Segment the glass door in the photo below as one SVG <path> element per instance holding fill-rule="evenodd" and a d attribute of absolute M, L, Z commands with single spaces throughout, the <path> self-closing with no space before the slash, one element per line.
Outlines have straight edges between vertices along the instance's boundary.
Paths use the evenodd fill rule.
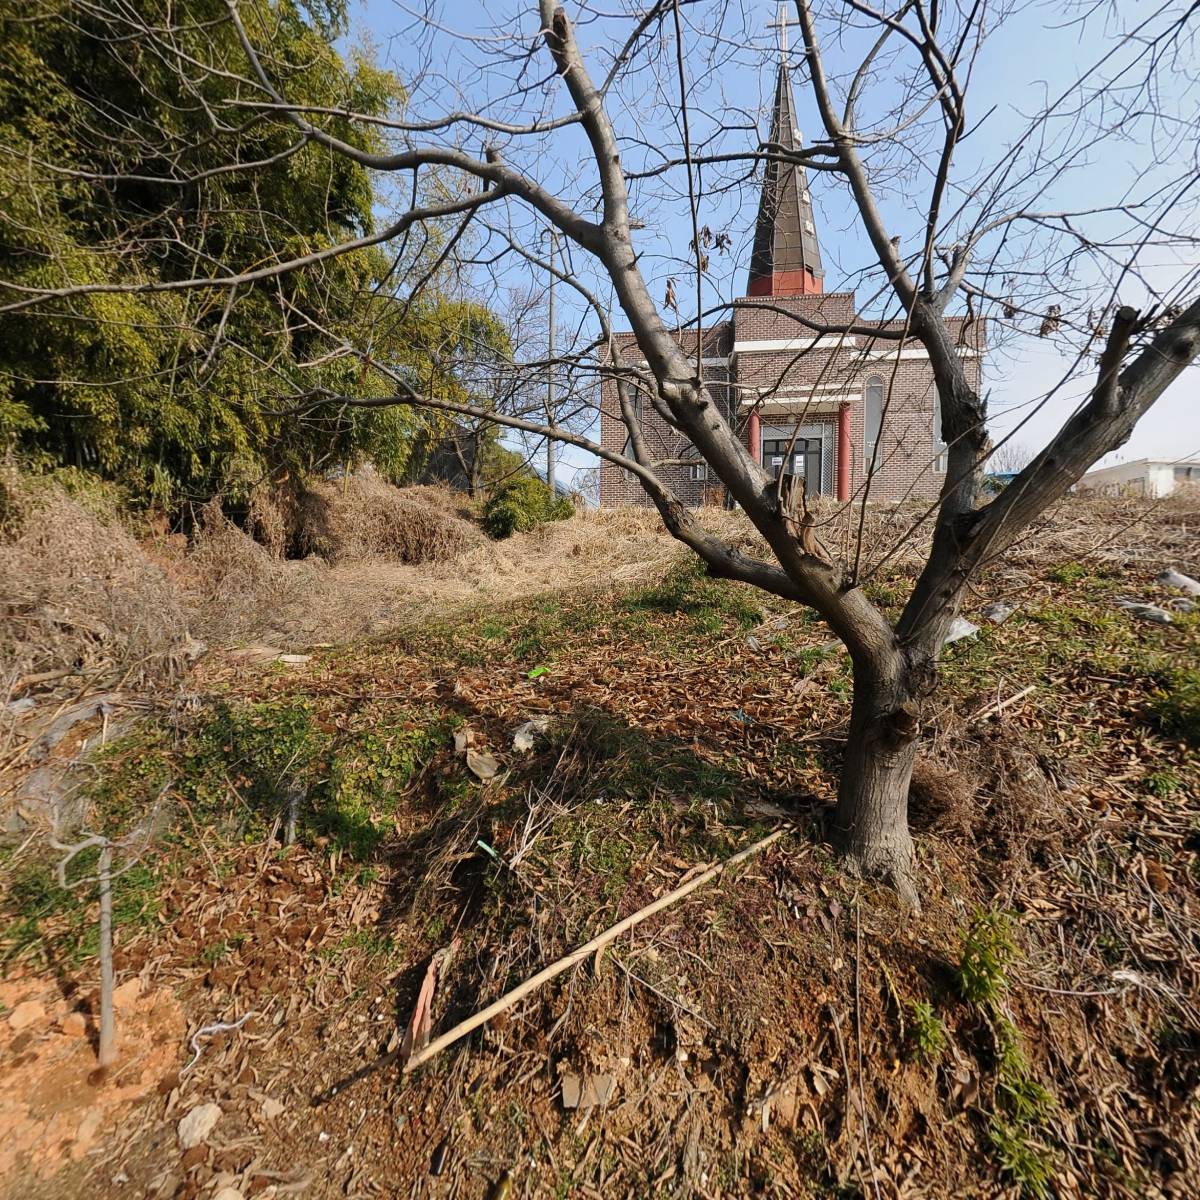
<path fill-rule="evenodd" d="M 764 439 L 762 446 L 762 464 L 775 479 L 784 474 L 794 476 L 805 480 L 807 495 L 815 495 L 821 491 L 822 470 L 820 438 L 799 438 Z"/>

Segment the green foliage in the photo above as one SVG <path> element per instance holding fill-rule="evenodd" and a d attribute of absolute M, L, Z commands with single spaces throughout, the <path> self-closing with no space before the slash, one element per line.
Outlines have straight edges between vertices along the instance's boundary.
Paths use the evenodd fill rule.
<path fill-rule="evenodd" d="M 956 980 L 960 993 L 968 1002 L 990 1009 L 996 1006 L 1008 988 L 1007 969 L 1015 957 L 1016 949 L 1011 936 L 1010 919 L 1006 913 L 994 911 L 977 913 L 964 939 Z"/>
<path fill-rule="evenodd" d="M 307 782 L 328 745 L 327 736 L 317 728 L 310 703 L 289 697 L 242 705 L 218 704 L 184 745 L 179 788 L 193 803 L 197 813 L 223 825 L 228 833 L 232 828 L 255 832 L 281 812 L 282 790 L 287 781 Z"/>
<path fill-rule="evenodd" d="M 508 347 L 497 321 L 480 305 L 437 298 L 402 306 L 383 285 L 438 253 L 438 228 L 398 264 L 377 248 L 327 258 L 310 269 L 227 290 L 131 290 L 265 268 L 370 234 L 377 202 L 367 170 L 300 138 L 287 119 L 236 107 L 263 94 L 241 81 L 252 74 L 223 0 L 196 0 L 185 8 L 155 0 L 136 6 L 151 34 L 116 10 L 102 14 L 77 0 L 57 0 L 35 20 L 6 22 L 0 51 L 0 301 L 20 300 L 28 289 L 84 284 L 131 288 L 50 300 L 0 318 L 0 452 L 12 448 L 37 470 L 65 466 L 121 482 L 141 502 L 171 507 L 219 493 L 239 501 L 261 479 L 370 457 L 388 479 L 401 474 L 423 419 L 400 407 L 314 410 L 303 419 L 271 415 L 277 396 L 320 388 L 372 398 L 392 390 L 336 348 L 370 330 L 369 351 L 436 397 L 469 398 L 456 364 L 463 344 Z M 383 116 L 404 99 L 398 80 L 360 56 L 341 57 L 333 41 L 344 27 L 344 4 L 243 0 L 238 10 L 253 40 L 269 40 L 269 68 L 278 86 L 300 105 Z M 385 147 L 380 133 L 339 116 L 312 116 L 330 133 L 372 152 Z M 221 170 L 231 163 L 260 163 L 255 169 Z"/>
<path fill-rule="evenodd" d="M 369 857 L 377 848 L 388 830 L 384 820 L 393 812 L 398 795 L 413 782 L 441 747 L 445 746 L 458 721 L 429 709 L 405 715 L 392 725 L 380 724 L 348 740 L 333 756 L 327 786 L 310 812 L 313 831 L 330 838 L 356 861 Z"/>
<path fill-rule="evenodd" d="M 525 475 L 510 479 L 492 492 L 483 509 L 483 527 L 493 539 L 507 538 L 515 532 L 528 532 L 546 522 L 567 519 L 573 515 L 573 507 L 568 499 L 555 496 L 548 484 L 535 476 Z"/>
<path fill-rule="evenodd" d="M 909 1039 L 913 1052 L 920 1061 L 927 1064 L 936 1063 L 945 1051 L 947 1044 L 947 1038 L 944 1025 L 931 1004 L 925 1001 L 914 1001 L 909 1006 Z"/>
<path fill-rule="evenodd" d="M 1007 970 L 1017 955 L 1009 916 L 1001 912 L 978 912 L 966 934 L 956 980 L 963 998 L 983 1009 L 992 1029 L 996 1051 L 996 1094 L 998 1109 L 989 1120 L 988 1139 L 1002 1167 L 1022 1189 L 1024 1193 L 1038 1200 L 1048 1196 L 1054 1161 L 1050 1150 L 1037 1140 L 1037 1132 L 1045 1126 L 1054 1108 L 1054 1098 L 1035 1076 L 1012 1019 L 1000 1006 L 1008 987 Z"/>
<path fill-rule="evenodd" d="M 1043 1200 L 1051 1195 L 1050 1187 L 1052 1176 L 1053 1161 L 1046 1148 L 1032 1141 L 1027 1130 L 1018 1123 L 1010 1122 L 995 1114 L 988 1124 L 988 1138 L 1001 1166 L 1022 1189 L 1025 1194 L 1037 1200 Z"/>
<path fill-rule="evenodd" d="M 728 621 L 745 630 L 763 621 L 763 611 L 751 597 L 753 593 L 747 587 L 709 576 L 705 565 L 700 559 L 690 556 L 677 563 L 657 584 L 634 591 L 626 602 L 628 608 L 635 611 L 639 609 L 686 615 L 696 633 L 710 634 L 720 632 Z"/>
<path fill-rule="evenodd" d="M 1069 562 L 1050 569 L 1047 573 L 1047 578 L 1051 581 L 1066 585 L 1073 584 L 1086 577 L 1089 573 L 1088 568 L 1081 564 L 1074 562 Z"/>
<path fill-rule="evenodd" d="M 1158 684 L 1151 701 L 1151 713 L 1158 728 L 1166 735 L 1193 745 L 1200 745 L 1200 668 L 1172 668 L 1159 672 Z"/>
<path fill-rule="evenodd" d="M 97 954 L 99 933 L 93 905 L 99 893 L 96 885 L 64 889 L 57 884 L 54 858 L 41 858 L 27 863 L 9 884 L 2 909 L 5 926 L 1 961 L 6 963 L 38 950 L 46 959 L 75 966 Z M 142 861 L 112 880 L 113 923 L 115 932 L 154 925 L 159 909 L 159 876 L 154 867 Z M 83 852 L 71 865 L 70 878 L 80 878 L 96 872 L 97 851 Z"/>
<path fill-rule="evenodd" d="M 1182 781 L 1179 775 L 1169 767 L 1151 772 L 1146 776 L 1145 783 L 1147 790 L 1153 795 L 1161 799 L 1167 799 L 1182 787 Z"/>

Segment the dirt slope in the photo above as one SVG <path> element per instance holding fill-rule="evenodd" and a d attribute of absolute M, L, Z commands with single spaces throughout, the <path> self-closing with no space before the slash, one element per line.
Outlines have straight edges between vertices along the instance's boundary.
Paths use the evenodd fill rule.
<path fill-rule="evenodd" d="M 77 777 L 95 826 L 119 835 L 155 820 L 151 842 L 116 891 L 121 1060 L 105 1079 L 94 1074 L 95 909 L 52 886 L 44 844 L 32 838 L 7 853 L 0 1023 L 0 1193 L 23 1197 L 486 1196 L 1194 1196 L 1200 1183 L 1200 963 L 1197 618 L 1155 626 L 1116 607 L 1120 595 L 1168 603 L 1159 568 L 1200 569 L 1193 515 L 1071 505 L 984 579 L 967 611 L 983 632 L 948 651 L 912 802 L 924 883 L 922 915 L 902 913 L 888 893 L 844 874 L 822 838 L 848 712 L 849 664 L 807 614 L 672 565 L 676 550 L 638 514 L 596 515 L 499 548 L 521 572 L 334 568 L 344 604 L 385 623 L 374 636 L 287 664 L 212 652 L 191 671 L 182 701 L 136 718 L 122 709 L 76 726 L 69 754 L 87 737 L 108 742 Z M 787 835 L 761 856 L 653 919 L 407 1079 L 377 1062 L 407 1027 L 432 957 L 453 950 L 432 999 L 436 1034 L 708 864 L 782 826 Z M 899 597 L 913 560 L 903 555 L 869 584 L 884 605 Z M 213 1124 L 195 1148 L 181 1146 L 178 1123 L 204 1107 Z M 494 778 L 473 773 L 454 736 L 497 761 Z M 513 749 L 513 729 L 533 716 L 546 718 L 531 750 Z M 566 1108 L 576 1082 L 609 1095 L 604 1107 Z M 299 795 L 297 844 L 282 846 L 291 794 Z M 1018 609 L 999 627 L 979 615 L 996 598 Z"/>

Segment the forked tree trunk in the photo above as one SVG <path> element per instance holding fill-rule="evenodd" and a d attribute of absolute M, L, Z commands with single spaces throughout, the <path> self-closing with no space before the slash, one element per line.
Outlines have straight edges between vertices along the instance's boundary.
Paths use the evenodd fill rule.
<path fill-rule="evenodd" d="M 902 668 L 895 667 L 881 676 L 856 668 L 852 712 L 834 822 L 834 840 L 864 874 L 888 878 L 906 903 L 920 907 L 914 880 L 913 845 L 908 826 L 907 806 L 910 781 L 917 748 L 916 708 Z"/>

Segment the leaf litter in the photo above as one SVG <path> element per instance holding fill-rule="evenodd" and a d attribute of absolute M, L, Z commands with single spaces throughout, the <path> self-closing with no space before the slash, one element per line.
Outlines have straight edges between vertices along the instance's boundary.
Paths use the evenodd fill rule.
<path fill-rule="evenodd" d="M 1195 571 L 1193 518 L 1124 528 L 1114 507 L 1100 552 L 1096 514 L 1067 509 L 979 582 L 979 604 L 1020 599 L 1012 615 L 949 651 L 912 801 L 925 877 L 925 914 L 914 924 L 884 892 L 844 875 L 821 840 L 848 711 L 848 667 L 821 624 L 763 613 L 749 648 L 735 607 L 714 617 L 651 604 L 625 589 L 569 591 L 522 607 L 498 630 L 485 609 L 438 628 L 312 656 L 303 677 L 211 656 L 193 674 L 194 691 L 262 704 L 303 689 L 321 724 L 351 737 L 360 706 L 442 708 L 476 736 L 456 747 L 452 738 L 389 808 L 389 838 L 365 862 L 310 834 L 295 845 L 216 839 L 164 881 L 157 924 L 118 932 L 118 979 L 138 977 L 172 997 L 184 1013 L 158 1078 L 85 1152 L 21 1194 L 143 1194 L 346 1195 L 423 1194 L 440 1151 L 439 1188 L 482 1198 L 504 1179 L 517 1195 L 801 1195 L 875 1184 L 905 1196 L 1005 1195 L 1015 1187 L 988 1139 L 1002 1101 L 993 1021 L 958 997 L 952 978 L 974 909 L 1009 910 L 1019 950 L 1004 1003 L 1035 1072 L 1056 1101 L 1033 1138 L 1048 1146 L 1058 1195 L 1188 1195 L 1200 1169 L 1196 865 L 1200 825 L 1195 750 L 1156 723 L 1165 661 L 1196 661 L 1196 624 L 1186 615 L 1168 626 L 1136 625 L 1111 609 L 1114 593 L 1166 601 L 1161 569 Z M 694 894 L 404 1081 L 370 1067 L 407 1027 L 435 1034 L 783 819 L 793 833 L 711 891 Z M 927 1001 L 945 1029 L 947 1057 L 931 1066 L 907 1052 L 903 1006 Z M 224 1117 L 189 1161 L 153 1132 L 210 1102 Z M 540 736 L 486 782 L 467 763 L 536 720 Z M 217 1034 L 187 1076 L 188 1036 L 225 1014 L 252 1010 L 243 1028 Z M 608 1104 L 563 1111 L 560 1079 L 603 1080 Z M 11 1006 L 45 988 L 44 966 L 27 952 L 11 978 Z M 47 1025 L 11 1057 L 18 1071 L 54 1042 Z M 460 949 L 426 990 L 432 959 L 456 937 Z"/>

